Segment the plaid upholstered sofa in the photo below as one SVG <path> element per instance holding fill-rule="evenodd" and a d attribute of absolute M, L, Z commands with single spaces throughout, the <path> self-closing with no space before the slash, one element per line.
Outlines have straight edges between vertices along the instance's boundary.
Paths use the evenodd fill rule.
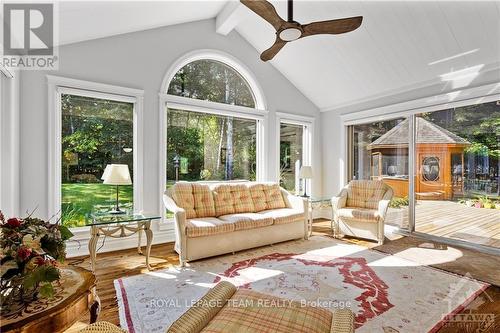
<path fill-rule="evenodd" d="M 338 196 L 332 198 L 332 202 L 334 229 L 334 235 L 345 234 L 358 237 L 377 240 L 380 245 L 384 240 L 384 229 L 385 219 L 388 207 L 393 195 L 393 189 L 380 180 L 353 180 L 345 187 L 341 191 Z"/>
<path fill-rule="evenodd" d="M 294 239 L 307 238 L 307 205 L 305 199 L 294 196 L 274 183 L 240 182 L 177 182 L 164 196 L 164 202 L 166 209 L 174 214 L 175 233 L 176 237 L 175 250 L 179 253 L 181 265 L 189 261 Z"/>

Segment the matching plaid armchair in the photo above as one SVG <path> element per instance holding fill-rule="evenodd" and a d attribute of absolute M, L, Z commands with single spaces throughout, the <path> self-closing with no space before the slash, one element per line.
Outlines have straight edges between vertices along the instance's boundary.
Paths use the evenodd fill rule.
<path fill-rule="evenodd" d="M 391 187 L 387 185 L 382 181 L 376 180 L 353 180 L 346 186 L 341 191 L 338 196 L 332 198 L 332 202 L 334 229 L 334 235 L 342 234 L 377 240 L 380 245 L 384 240 L 384 227 L 385 219 L 388 207 L 393 195 L 393 191 Z"/>

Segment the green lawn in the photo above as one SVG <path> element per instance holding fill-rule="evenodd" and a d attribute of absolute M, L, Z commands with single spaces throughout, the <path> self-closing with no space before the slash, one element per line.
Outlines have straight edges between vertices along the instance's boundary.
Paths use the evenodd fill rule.
<path fill-rule="evenodd" d="M 114 206 L 116 198 L 116 187 L 99 183 L 98 184 L 80 183 L 67 183 L 62 185 L 62 223 L 68 227 L 74 227 L 85 226 L 85 220 L 89 214 L 97 209 L 101 211 L 110 209 Z M 119 186 L 119 197 L 120 207 L 124 208 L 131 209 L 133 204 L 133 185 Z M 170 188 L 176 182 L 172 181 L 167 181 L 167 188 Z M 166 218 L 172 218 L 173 214 L 167 211 Z"/>
<path fill-rule="evenodd" d="M 113 208 L 116 198 L 116 186 L 96 184 L 66 183 L 68 184 L 62 184 L 62 220 L 63 224 L 69 227 L 73 227 L 84 226 L 86 217 L 90 213 L 97 208 L 101 210 Z M 133 195 L 133 185 L 127 185 L 125 186 L 119 186 L 119 195 L 120 207 L 132 209 Z"/>

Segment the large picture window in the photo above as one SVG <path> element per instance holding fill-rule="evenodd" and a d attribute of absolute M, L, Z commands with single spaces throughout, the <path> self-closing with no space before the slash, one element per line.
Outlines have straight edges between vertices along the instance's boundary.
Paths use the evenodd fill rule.
<path fill-rule="evenodd" d="M 69 227 L 77 227 L 85 225 L 85 220 L 92 211 L 103 209 L 109 209 L 113 204 L 116 193 L 115 187 L 103 184 L 101 178 L 107 164 L 124 164 L 128 165 L 132 178 L 134 163 L 133 153 L 134 143 L 134 103 L 64 93 L 60 94 L 61 118 L 61 213 L 62 223 Z M 133 209 L 133 185 L 119 186 L 120 206 L 126 209 Z"/>
<path fill-rule="evenodd" d="M 182 103 L 187 107 L 171 107 L 167 102 L 166 115 L 166 171 L 167 187 L 180 180 L 196 181 L 201 180 L 256 180 L 257 176 L 259 123 L 260 118 L 251 115 L 256 103 L 249 85 L 238 71 L 223 62 L 210 59 L 200 59 L 187 63 L 178 70 L 170 81 L 167 91 L 169 96 L 176 96 L 182 98 Z M 250 115 L 244 117 L 238 115 L 242 109 Z M 199 110 L 200 102 L 194 100 L 201 100 L 202 110 Z M 220 105 L 227 105 L 222 112 Z M 232 109 L 237 110 L 232 115 Z"/>
<path fill-rule="evenodd" d="M 204 180 L 232 180 L 237 179 L 256 180 L 256 121 L 248 119 L 172 109 L 167 109 L 167 186 L 179 180 L 193 181 Z"/>
<path fill-rule="evenodd" d="M 178 96 L 208 101 L 247 107 L 251 108 L 255 108 L 255 103 L 253 94 L 248 84 L 238 72 L 229 66 L 221 62 L 213 60 L 202 59 L 191 62 L 182 67 L 175 75 L 171 81 L 168 90 L 168 94 Z"/>
<path fill-rule="evenodd" d="M 280 123 L 280 173 L 279 177 L 281 186 L 289 191 L 299 194 L 300 192 L 300 185 L 299 172 L 303 162 L 303 142 L 304 126 L 286 123 Z"/>

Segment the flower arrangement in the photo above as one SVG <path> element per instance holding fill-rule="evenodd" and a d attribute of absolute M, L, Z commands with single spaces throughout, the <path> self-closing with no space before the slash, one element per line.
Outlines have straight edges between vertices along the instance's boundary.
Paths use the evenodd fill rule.
<path fill-rule="evenodd" d="M 69 229 L 57 222 L 53 223 L 29 216 L 23 219 L 17 218 L 6 219 L 0 210 L 0 229 L 1 233 L 0 244 L 1 251 L 0 258 L 1 275 L 0 290 L 0 300 L 2 307 L 2 311 L 8 311 L 12 305 L 18 304 L 24 301 L 32 301 L 38 297 L 51 298 L 54 293 L 54 283 L 60 279 L 58 264 L 63 262 L 65 258 L 65 241 L 73 236 Z"/>

